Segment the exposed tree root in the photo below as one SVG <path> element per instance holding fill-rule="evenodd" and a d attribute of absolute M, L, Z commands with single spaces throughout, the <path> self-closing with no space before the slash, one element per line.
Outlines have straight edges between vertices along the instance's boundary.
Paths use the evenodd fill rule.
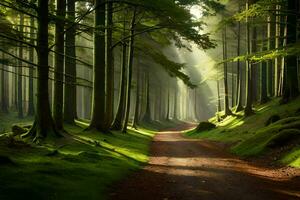
<path fill-rule="evenodd" d="M 26 133 L 21 135 L 22 138 L 32 138 L 32 141 L 37 144 L 39 144 L 43 141 L 48 137 L 51 136 L 55 136 L 53 137 L 59 138 L 63 137 L 63 135 L 60 131 L 56 130 L 56 129 L 53 123 L 51 123 L 49 124 L 51 125 L 46 128 L 42 127 L 38 124 L 36 120 L 35 121 L 30 130 Z"/>

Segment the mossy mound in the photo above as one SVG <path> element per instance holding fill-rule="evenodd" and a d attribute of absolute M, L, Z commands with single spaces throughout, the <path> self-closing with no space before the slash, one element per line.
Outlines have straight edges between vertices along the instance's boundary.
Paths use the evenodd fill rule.
<path fill-rule="evenodd" d="M 265 122 L 265 126 L 269 126 L 269 125 L 274 123 L 280 120 L 281 119 L 279 115 L 272 115 L 272 116 L 268 118 L 269 119 Z"/>
<path fill-rule="evenodd" d="M 14 135 L 14 136 L 21 135 L 25 133 L 30 129 L 23 127 L 22 127 L 18 125 L 13 125 L 12 127 L 12 131 Z"/>
<path fill-rule="evenodd" d="M 290 143 L 299 139 L 300 137 L 300 130 L 296 129 L 286 129 L 279 132 L 279 133 L 272 137 L 270 141 L 268 142 L 267 146 L 272 148 L 281 147 L 286 145 Z"/>
<path fill-rule="evenodd" d="M 197 126 L 196 131 L 199 132 L 208 131 L 216 128 L 216 125 L 212 123 L 208 122 L 199 122 L 201 123 Z"/>
<path fill-rule="evenodd" d="M 268 147 L 274 148 L 278 147 L 282 147 L 290 144 L 296 139 L 300 138 L 300 121 L 299 117 L 287 117 L 289 118 L 282 119 L 266 127 L 259 129 L 253 136 L 233 147 L 232 150 L 235 153 L 242 156 L 254 156 L 262 153 L 266 151 Z"/>

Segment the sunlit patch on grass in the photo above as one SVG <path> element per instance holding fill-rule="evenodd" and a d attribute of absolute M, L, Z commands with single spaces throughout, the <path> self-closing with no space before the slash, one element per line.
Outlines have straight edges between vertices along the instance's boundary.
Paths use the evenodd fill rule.
<path fill-rule="evenodd" d="M 148 161 L 149 145 L 155 132 L 144 129 L 135 130 L 131 129 L 125 134 L 118 132 L 114 132 L 111 134 L 105 134 L 95 131 L 83 131 L 88 125 L 88 121 L 76 121 L 78 126 L 65 125 L 65 128 L 68 133 L 68 137 L 62 139 L 59 145 L 47 144 L 43 146 L 32 145 L 16 147 L 9 147 L 5 137 L 0 138 L 0 156 L 10 159 L 12 164 L 0 164 L 0 182 L 1 186 L 0 199 L 21 199 L 25 197 L 29 199 L 86 199 L 104 199 L 108 188 L 112 183 L 124 177 L 129 173 L 138 169 Z"/>

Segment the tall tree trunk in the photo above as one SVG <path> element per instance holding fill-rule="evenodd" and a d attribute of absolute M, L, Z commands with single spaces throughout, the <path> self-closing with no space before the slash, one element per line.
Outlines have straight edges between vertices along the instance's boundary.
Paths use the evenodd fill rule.
<path fill-rule="evenodd" d="M 220 87 L 219 80 L 217 80 L 217 99 L 218 97 L 217 102 L 217 120 L 220 121 L 220 116 L 221 108 L 221 104 L 220 91 Z"/>
<path fill-rule="evenodd" d="M 112 0 L 109 0 L 106 4 L 106 17 L 105 28 L 106 26 L 105 33 L 105 37 L 106 43 L 105 48 L 105 52 L 106 58 L 105 56 L 106 62 L 105 60 L 106 65 L 107 75 L 107 89 L 106 110 L 107 108 L 106 114 L 106 118 L 107 126 L 110 127 L 112 123 L 113 119 L 114 101 L 114 64 L 112 43 L 113 25 L 113 4 Z"/>
<path fill-rule="evenodd" d="M 177 83 L 175 83 L 176 85 L 175 84 L 176 89 L 175 87 L 174 102 L 174 115 L 173 120 L 178 120 L 178 101 L 177 103 L 178 99 L 178 88 Z M 195 111 L 196 113 L 196 109 L 195 107 Z M 196 102 L 195 103 L 196 105 Z"/>
<path fill-rule="evenodd" d="M 7 95 L 8 91 L 8 77 L 7 72 L 5 72 L 7 69 L 6 65 L 3 62 L 2 65 L 2 69 L 4 70 L 1 70 L 1 95 L 2 93 L 1 100 L 1 111 L 4 113 L 8 113 L 8 93 Z M 5 59 L 4 54 L 2 51 L 2 57 L 3 61 Z"/>
<path fill-rule="evenodd" d="M 124 121 L 125 112 L 126 94 L 126 70 L 127 46 L 126 42 L 123 42 L 122 49 L 122 57 L 121 74 L 120 89 L 118 103 L 117 112 L 113 123 L 111 129 L 114 130 L 122 130 L 123 125 Z"/>
<path fill-rule="evenodd" d="M 167 106 L 166 117 L 166 121 L 169 121 L 170 119 L 170 84 L 168 84 L 167 91 Z"/>
<path fill-rule="evenodd" d="M 151 122 L 151 115 L 150 100 L 150 81 L 149 70 L 147 70 L 146 81 L 146 109 L 145 114 L 143 118 L 143 121 L 146 122 Z"/>
<path fill-rule="evenodd" d="M 28 111 L 27 115 L 29 116 L 33 116 L 35 112 L 34 103 L 34 87 L 33 83 L 34 69 L 35 68 L 31 67 L 29 69 L 29 92 L 28 107 Z M 34 38 L 35 34 L 34 29 L 35 25 L 35 21 L 34 17 L 30 17 L 30 42 L 31 44 L 35 44 Z M 31 48 L 29 50 L 29 61 L 33 63 L 34 63 L 34 50 L 35 49 Z M 35 0 L 33 0 L 32 3 L 35 3 Z"/>
<path fill-rule="evenodd" d="M 13 86 L 14 84 L 14 89 L 13 93 L 14 91 L 13 105 L 15 110 L 18 111 L 18 68 L 15 68 L 14 70 L 14 74 L 15 72 L 13 83 L 14 81 Z M 16 48 L 16 54 L 18 54 L 18 48 Z M 17 63 L 20 61 L 16 59 L 16 63 Z"/>
<path fill-rule="evenodd" d="M 22 82 L 23 76 L 22 78 L 23 72 L 22 61 L 19 60 L 18 63 L 18 78 L 17 91 L 18 111 L 18 116 L 19 118 L 23 118 L 23 89 Z M 23 37 L 24 35 L 24 14 L 20 14 L 20 33 Z M 23 49 L 22 44 L 20 44 L 19 51 L 19 58 L 22 59 L 23 59 Z"/>
<path fill-rule="evenodd" d="M 283 101 L 284 103 L 289 101 L 289 100 L 293 99 L 299 95 L 298 79 L 297 62 L 297 56 L 293 55 L 290 55 L 286 57 L 285 77 L 283 95 Z M 287 40 L 286 38 L 287 45 L 294 44 L 297 42 L 297 0 L 288 0 L 288 11 L 289 13 L 287 17 Z"/>
<path fill-rule="evenodd" d="M 231 105 L 232 109 L 236 104 L 235 97 L 235 79 L 233 71 L 233 64 L 231 64 Z"/>
<path fill-rule="evenodd" d="M 162 87 L 161 85 L 159 88 L 159 121 L 161 121 L 163 117 L 162 118 L 163 114 L 162 115 L 163 112 L 163 98 L 162 100 L 163 96 Z"/>
<path fill-rule="evenodd" d="M 267 63 L 266 61 L 262 61 L 260 65 L 260 70 L 261 74 L 260 81 L 260 103 L 263 104 L 267 102 L 268 102 L 267 85 Z M 261 34 L 262 32 L 262 38 L 261 36 L 262 44 L 261 51 L 265 51 L 267 50 L 266 45 L 264 42 L 266 40 L 266 36 L 265 27 L 262 27 Z"/>
<path fill-rule="evenodd" d="M 254 63 L 251 63 L 251 75 L 252 93 L 252 102 L 256 102 L 258 99 L 257 95 L 258 93 L 257 89 L 259 88 L 258 85 L 258 65 Z M 253 25 L 251 29 L 251 49 L 251 54 L 253 54 L 257 52 L 257 29 L 256 25 Z M 257 0 L 252 0 L 252 2 L 253 4 L 257 2 Z M 252 24 L 254 24 L 254 19 L 255 21 L 254 17 L 252 20 Z"/>
<path fill-rule="evenodd" d="M 276 26 L 275 24 L 276 18 L 274 14 L 270 14 L 270 15 L 268 18 L 268 49 L 269 51 L 274 49 L 275 47 Z M 267 61 L 267 82 L 268 96 L 273 96 L 274 94 L 274 78 L 273 76 L 274 70 L 273 68 L 275 67 L 274 60 L 271 60 Z M 274 9 L 274 5 L 269 8 Z"/>
<path fill-rule="evenodd" d="M 274 74 L 274 94 L 277 98 L 279 95 L 279 86 L 280 78 L 279 80 L 280 74 L 281 59 L 280 57 L 276 57 L 275 59 Z M 276 30 L 275 49 L 278 49 L 280 46 L 281 28 L 281 7 L 280 5 L 276 5 L 276 28 L 275 28 Z"/>
<path fill-rule="evenodd" d="M 197 92 L 197 88 L 195 88 L 194 91 L 194 105 L 195 109 L 194 107 L 195 113 L 195 120 L 198 121 L 200 120 L 198 113 L 198 106 L 197 105 L 198 103 L 197 94 L 198 96 Z"/>
<path fill-rule="evenodd" d="M 127 89 L 126 93 L 127 93 L 126 107 L 125 111 L 126 110 L 124 122 L 122 130 L 122 132 L 126 132 L 129 119 L 130 110 L 131 102 L 131 90 L 132 76 L 132 72 L 134 57 L 134 46 L 135 38 L 134 38 L 136 22 L 136 16 L 137 10 L 135 6 L 133 13 L 130 30 L 129 48 L 128 61 L 128 74 Z"/>
<path fill-rule="evenodd" d="M 67 19 L 68 23 L 66 29 L 67 29 L 65 37 L 65 55 L 66 53 L 65 62 L 65 76 L 64 99 L 64 121 L 67 123 L 72 124 L 76 123 L 73 121 L 77 118 L 76 97 L 76 84 L 75 86 L 76 80 L 76 59 L 75 61 L 76 55 L 75 41 L 76 35 L 76 26 L 74 25 L 75 21 L 75 0 L 67 0 Z"/>
<path fill-rule="evenodd" d="M 105 5 L 103 5 L 104 0 L 95 0 L 95 27 L 97 27 L 94 34 L 94 82 L 93 99 L 92 114 L 91 123 L 89 129 L 95 129 L 99 131 L 106 132 L 108 129 L 106 121 L 105 122 L 106 116 L 106 109 L 105 102 L 106 94 L 106 80 L 105 57 Z"/>
<path fill-rule="evenodd" d="M 35 121 L 31 129 L 27 134 L 23 135 L 23 137 L 30 136 L 34 137 L 34 141 L 37 142 L 44 138 L 50 133 L 54 134 L 59 135 L 55 128 L 53 120 L 51 115 L 49 99 L 48 86 L 49 69 L 48 60 L 48 55 L 49 51 L 48 46 L 48 21 L 49 23 L 48 14 L 48 1 L 42 0 L 38 0 L 38 21 L 37 44 L 37 50 L 38 62 L 37 73 L 38 77 L 37 82 L 37 103 L 36 108 Z"/>
<path fill-rule="evenodd" d="M 136 94 L 135 108 L 135 112 L 134 116 L 133 125 L 132 127 L 136 129 L 137 129 L 137 128 L 139 121 L 139 117 L 140 109 L 139 111 L 140 101 L 140 92 L 139 94 L 140 88 L 140 66 L 138 65 L 136 65 Z M 138 63 L 139 65 L 139 62 Z"/>
<path fill-rule="evenodd" d="M 56 52 L 54 56 L 54 72 L 55 70 L 54 77 L 54 89 L 53 110 L 53 117 L 55 125 L 58 130 L 62 130 L 63 128 L 63 84 L 64 62 L 64 24 L 65 12 L 66 4 L 65 0 L 56 0 L 56 14 L 58 17 L 55 24 L 55 50 Z"/>
<path fill-rule="evenodd" d="M 247 60 L 246 63 L 246 105 L 244 110 L 245 116 L 248 116 L 252 114 L 253 113 L 252 106 L 252 99 L 253 101 L 252 94 L 252 85 L 253 87 L 252 80 L 252 76 L 251 78 L 252 72 L 252 66 L 249 60 Z M 251 52 L 250 37 L 250 27 L 249 18 L 247 15 L 246 20 L 246 29 L 247 47 L 247 54 L 248 56 Z M 246 10 L 249 10 L 249 0 L 247 0 L 246 6 Z"/>
<path fill-rule="evenodd" d="M 280 60 L 280 72 L 279 83 L 278 92 L 278 96 L 283 96 L 284 84 L 286 73 L 286 67 L 285 62 L 286 60 L 284 56 L 282 56 Z M 281 16 L 281 24 L 285 24 L 282 26 L 281 27 L 281 33 L 283 34 L 283 38 L 281 39 L 281 43 L 282 47 L 286 47 L 287 43 L 287 16 Z M 284 7 L 286 11 L 287 8 Z"/>
<path fill-rule="evenodd" d="M 236 90 L 237 94 L 236 93 L 237 97 L 236 106 L 235 112 L 239 112 L 243 110 L 243 105 L 242 90 L 243 90 L 242 86 L 243 70 L 241 68 L 241 63 L 239 59 L 237 62 L 237 86 Z M 239 20 L 238 25 L 238 30 L 237 47 L 237 56 L 240 56 L 241 44 L 241 23 Z M 240 10 L 240 7 L 239 8 Z"/>
<path fill-rule="evenodd" d="M 232 113 L 229 107 L 229 100 L 228 93 L 229 95 L 228 88 L 228 75 L 227 71 L 228 69 L 227 62 L 224 62 L 224 111 L 225 116 L 232 115 Z M 223 31 L 223 49 L 223 60 L 226 60 L 227 58 L 227 33 L 226 26 Z"/>

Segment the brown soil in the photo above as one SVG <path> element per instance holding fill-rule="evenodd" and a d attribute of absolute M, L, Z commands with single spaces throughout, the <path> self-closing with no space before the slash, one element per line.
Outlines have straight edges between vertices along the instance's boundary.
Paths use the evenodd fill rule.
<path fill-rule="evenodd" d="M 157 134 L 153 142 L 151 149 L 151 157 L 148 165 L 119 184 L 113 190 L 114 192 L 110 194 L 110 199 L 115 200 L 219 200 L 300 200 L 300 170 L 287 167 L 276 167 L 262 163 L 255 163 L 251 161 L 245 161 L 228 153 L 225 149 L 225 146 L 214 142 L 202 141 L 184 138 L 180 131 L 191 127 L 185 125 L 179 129 L 171 129 Z"/>

